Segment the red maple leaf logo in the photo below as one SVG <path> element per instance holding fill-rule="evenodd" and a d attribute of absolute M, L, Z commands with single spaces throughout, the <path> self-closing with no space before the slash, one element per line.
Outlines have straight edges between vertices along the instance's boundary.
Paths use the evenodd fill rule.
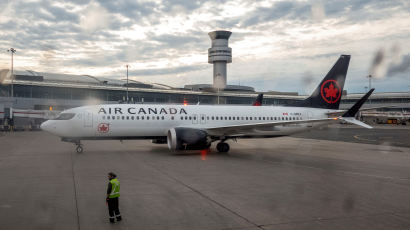
<path fill-rule="evenodd" d="M 341 92 L 340 87 L 337 81 L 333 80 L 328 80 L 324 82 L 321 87 L 321 95 L 324 101 L 325 101 L 330 104 L 336 103 L 340 99 L 341 95 Z"/>
<path fill-rule="evenodd" d="M 337 96 L 338 90 L 333 87 L 335 86 L 331 83 L 329 87 L 324 89 L 324 90 L 326 94 L 326 98 L 332 97 L 330 98 L 336 98 Z"/>
<path fill-rule="evenodd" d="M 103 123 L 102 123 L 98 125 L 98 131 L 101 133 L 105 133 L 109 131 L 109 124 Z"/>

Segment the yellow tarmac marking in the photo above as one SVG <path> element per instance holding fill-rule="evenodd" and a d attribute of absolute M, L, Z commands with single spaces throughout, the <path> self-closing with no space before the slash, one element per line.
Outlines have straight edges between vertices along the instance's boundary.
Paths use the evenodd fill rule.
<path fill-rule="evenodd" d="M 359 136 L 361 135 L 354 135 L 354 138 L 358 140 L 367 141 L 374 141 L 374 142 L 378 140 L 373 140 L 360 137 Z"/>

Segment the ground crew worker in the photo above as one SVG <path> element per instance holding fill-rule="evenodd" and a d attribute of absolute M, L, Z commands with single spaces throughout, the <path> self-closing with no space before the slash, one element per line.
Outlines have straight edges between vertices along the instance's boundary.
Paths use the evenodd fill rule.
<path fill-rule="evenodd" d="M 109 182 L 108 184 L 106 201 L 108 205 L 109 215 L 109 219 L 110 223 L 115 223 L 115 217 L 118 222 L 122 220 L 119 209 L 120 184 L 115 173 L 111 172 L 108 175 Z"/>

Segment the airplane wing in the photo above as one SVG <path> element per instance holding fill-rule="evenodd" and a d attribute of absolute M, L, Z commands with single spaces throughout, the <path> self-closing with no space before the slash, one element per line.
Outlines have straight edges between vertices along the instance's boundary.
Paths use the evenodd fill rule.
<path fill-rule="evenodd" d="M 204 128 L 205 131 L 211 135 L 220 136 L 231 136 L 240 135 L 244 133 L 250 133 L 259 129 L 266 131 L 275 131 L 274 128 L 276 126 L 289 126 L 297 124 L 323 123 L 328 123 L 333 122 L 338 120 L 338 118 L 325 118 L 321 119 L 301 120 L 283 121 L 267 122 L 261 123 L 245 124 L 237 125 L 223 126 Z"/>
<path fill-rule="evenodd" d="M 379 107 L 375 107 L 365 108 L 361 108 L 359 111 L 359 112 L 364 111 L 374 110 L 378 109 L 387 108 L 394 108 L 398 106 L 381 106 Z M 342 115 L 349 110 L 338 110 L 340 111 L 336 111 L 327 113 L 327 115 L 332 116 L 338 116 Z"/>

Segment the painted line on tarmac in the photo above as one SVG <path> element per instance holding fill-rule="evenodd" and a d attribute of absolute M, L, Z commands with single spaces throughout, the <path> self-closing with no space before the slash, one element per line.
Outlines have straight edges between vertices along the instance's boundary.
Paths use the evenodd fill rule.
<path fill-rule="evenodd" d="M 74 161 L 73 157 L 74 153 L 72 153 L 70 154 L 71 158 L 71 164 L 72 176 L 74 192 L 75 205 L 77 220 L 78 230 L 81 230 L 80 221 L 79 211 L 78 206 L 78 201 L 77 196 L 78 198 L 77 191 L 77 183 L 75 178 Z"/>
<path fill-rule="evenodd" d="M 384 179 L 394 181 L 403 181 L 410 182 L 410 179 L 406 178 L 398 178 L 386 176 L 377 175 L 373 174 L 369 174 L 357 172 L 348 171 L 340 170 L 331 170 L 336 173 L 350 175 L 367 177 L 379 179 Z M 281 165 L 291 166 L 294 167 L 311 169 L 324 171 L 326 169 L 318 167 L 309 166 L 305 165 L 298 165 L 288 162 L 278 162 L 267 160 L 262 160 L 262 161 L 274 164 Z"/>
<path fill-rule="evenodd" d="M 173 180 L 179 184 L 187 188 L 198 195 L 211 202 L 215 204 L 221 208 L 238 217 L 249 223 L 249 224 L 258 229 L 265 229 L 260 225 L 259 225 L 247 218 L 216 200 L 212 198 L 200 191 L 189 185 L 185 183 L 179 179 L 173 176 L 169 173 L 164 170 L 162 170 L 158 168 L 151 164 L 146 164 L 148 165 L 155 170 L 159 172 L 163 175 Z M 247 225 L 246 228 L 250 228 Z"/>
<path fill-rule="evenodd" d="M 353 137 L 358 140 L 361 141 L 368 141 L 375 142 L 378 140 L 373 140 L 360 137 L 359 136 L 361 135 L 354 135 Z"/>

